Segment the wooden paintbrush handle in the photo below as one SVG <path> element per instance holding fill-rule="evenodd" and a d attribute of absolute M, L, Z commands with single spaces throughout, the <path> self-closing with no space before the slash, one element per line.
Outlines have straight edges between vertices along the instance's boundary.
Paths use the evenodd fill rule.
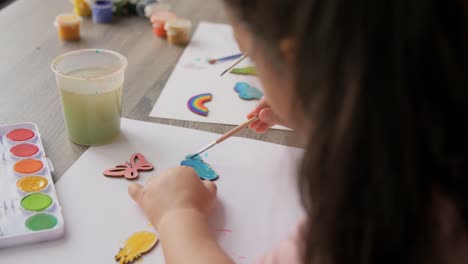
<path fill-rule="evenodd" d="M 238 132 L 252 123 L 260 119 L 258 118 L 260 117 L 256 116 L 251 118 L 242 124 L 233 129 L 229 131 L 225 134 L 216 140 L 217 145 L 218 144 L 222 142 L 226 139 L 230 137 Z"/>
<path fill-rule="evenodd" d="M 231 65 L 224 71 L 219 75 L 222 76 L 233 68 L 248 56 L 245 54 L 243 54 L 240 58 Z"/>

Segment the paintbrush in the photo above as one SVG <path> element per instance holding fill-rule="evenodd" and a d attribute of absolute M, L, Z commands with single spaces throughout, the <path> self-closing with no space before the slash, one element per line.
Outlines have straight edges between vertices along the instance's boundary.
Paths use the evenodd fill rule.
<path fill-rule="evenodd" d="M 216 59 L 212 59 L 208 60 L 208 63 L 211 64 L 215 64 L 219 62 L 227 61 L 236 59 L 242 56 L 243 54 L 241 53 L 239 54 L 237 54 L 233 55 L 220 58 Z"/>
<path fill-rule="evenodd" d="M 254 116 L 245 122 L 234 128 L 223 135 L 216 140 L 206 146 L 196 153 L 194 154 L 188 155 L 188 159 L 193 157 L 201 154 L 216 145 L 219 144 L 228 138 L 232 136 L 255 121 L 259 120 L 259 116 Z"/>
<path fill-rule="evenodd" d="M 244 54 L 230 66 L 224 71 L 219 75 L 222 76 L 223 76 L 223 75 L 234 67 L 244 59 L 248 56 L 245 54 Z"/>

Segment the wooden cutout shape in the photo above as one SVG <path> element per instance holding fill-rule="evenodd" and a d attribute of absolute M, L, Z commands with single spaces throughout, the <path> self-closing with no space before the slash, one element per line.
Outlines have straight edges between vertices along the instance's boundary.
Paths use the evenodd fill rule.
<path fill-rule="evenodd" d="M 263 97 L 263 93 L 257 88 L 253 86 L 246 82 L 237 82 L 235 85 L 234 89 L 237 94 L 238 92 L 239 97 L 244 100 L 259 100 Z"/>
<path fill-rule="evenodd" d="M 208 114 L 209 110 L 204 104 L 212 100 L 213 97 L 211 93 L 206 93 L 202 94 L 199 94 L 192 97 L 191 97 L 187 103 L 187 107 L 188 107 L 190 111 L 198 115 L 205 116 L 209 115 Z"/>
<path fill-rule="evenodd" d="M 127 239 L 124 246 L 118 253 L 115 257 L 115 260 L 122 264 L 132 263 L 140 258 L 141 258 L 142 254 L 146 253 L 154 247 L 158 241 L 158 237 L 153 233 L 145 231 L 134 233 L 131 237 Z"/>
<path fill-rule="evenodd" d="M 130 163 L 126 162 L 123 164 L 118 165 L 114 168 L 107 169 L 103 172 L 104 176 L 111 177 L 123 177 L 130 180 L 132 179 L 136 179 L 139 175 L 138 171 L 150 171 L 154 169 L 153 164 L 149 163 L 144 156 L 140 153 L 134 153 L 130 159 Z"/>

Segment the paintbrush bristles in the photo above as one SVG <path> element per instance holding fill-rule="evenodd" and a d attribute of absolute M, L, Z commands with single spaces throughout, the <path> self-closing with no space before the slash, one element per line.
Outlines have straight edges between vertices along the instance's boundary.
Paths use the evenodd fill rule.
<path fill-rule="evenodd" d="M 206 146 L 196 153 L 194 154 L 188 155 L 189 158 L 193 158 L 195 156 L 199 155 L 204 152 L 208 150 L 217 144 L 217 142 L 215 141 Z"/>

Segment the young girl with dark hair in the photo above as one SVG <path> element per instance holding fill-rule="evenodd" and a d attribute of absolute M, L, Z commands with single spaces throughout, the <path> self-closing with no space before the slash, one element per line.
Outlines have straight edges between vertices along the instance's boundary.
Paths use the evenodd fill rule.
<path fill-rule="evenodd" d="M 468 177 L 466 173 L 468 148 L 468 127 L 465 123 L 468 116 L 468 1 L 416 0 L 351 1 L 347 0 L 225 0 L 227 14 L 233 26 L 240 48 L 254 60 L 265 91 L 265 97 L 249 116 L 259 115 L 261 120 L 251 125 L 251 129 L 264 134 L 273 124 L 282 124 L 294 129 L 303 143 L 305 151 L 298 183 L 306 217 L 296 233 L 263 259 L 262 263 L 312 263 L 323 264 L 468 263 Z M 160 234 L 167 263 L 233 263 L 210 235 L 205 216 L 216 195 L 215 183 L 200 181 L 192 169 L 180 167 L 166 171 L 144 186 L 136 184 L 130 186 L 129 193 L 143 209 Z"/>

